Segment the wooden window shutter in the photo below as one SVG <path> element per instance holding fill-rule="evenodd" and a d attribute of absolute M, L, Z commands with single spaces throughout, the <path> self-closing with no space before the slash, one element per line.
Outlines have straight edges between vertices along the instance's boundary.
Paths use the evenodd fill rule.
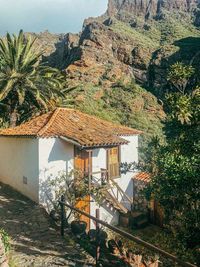
<path fill-rule="evenodd" d="M 108 169 L 110 178 L 116 178 L 120 176 L 120 160 L 119 151 L 119 147 L 114 147 L 109 149 L 108 150 Z"/>

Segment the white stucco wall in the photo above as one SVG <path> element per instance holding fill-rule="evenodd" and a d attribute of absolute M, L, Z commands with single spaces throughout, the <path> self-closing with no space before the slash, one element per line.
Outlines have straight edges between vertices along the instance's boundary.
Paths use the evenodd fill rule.
<path fill-rule="evenodd" d="M 34 201 L 38 202 L 38 195 L 39 185 L 38 176 L 39 172 L 38 163 L 38 139 L 24 138 L 0 137 L 0 181 L 11 186 L 28 197 Z M 23 183 L 27 180 L 27 184 Z"/>
<path fill-rule="evenodd" d="M 69 173 L 74 167 L 74 145 L 67 142 L 59 138 L 46 138 L 42 139 L 20 138 L 10 138 L 0 137 L 0 181 L 10 185 L 33 200 L 42 204 L 50 211 L 52 207 L 51 202 L 49 199 L 54 197 L 54 193 L 50 189 L 47 182 L 60 174 L 58 173 Z M 121 146 L 121 162 L 138 162 L 138 136 L 124 136 L 123 138 L 128 140 L 130 144 Z M 105 205 L 99 206 L 96 202 L 91 202 L 90 211 L 91 209 L 91 215 L 95 216 L 95 212 L 96 208 L 100 208 L 100 215 L 101 219 L 109 223 L 116 224 L 118 223 L 118 212 L 110 207 Z M 106 155 L 106 148 L 93 149 L 92 166 L 92 172 L 94 173 L 107 168 Z M 122 174 L 121 177 L 115 180 L 124 191 L 132 198 L 133 196 L 133 183 L 132 181 L 133 173 L 129 173 L 125 174 Z M 23 178 L 27 179 L 27 184 L 23 183 Z M 100 174 L 95 176 L 100 179 Z M 93 221 L 90 226 L 94 227 Z M 127 203 L 121 203 L 125 205 Z"/>
<path fill-rule="evenodd" d="M 74 145 L 71 144 L 59 138 L 45 138 L 39 140 L 39 198 L 40 204 L 42 204 L 46 207 L 49 212 L 52 207 L 50 199 L 54 199 L 54 192 L 51 191 L 49 185 L 49 181 L 60 175 L 62 173 L 69 173 L 74 167 Z"/>
<path fill-rule="evenodd" d="M 121 163 L 123 163 L 128 162 L 126 163 L 138 162 L 138 136 L 136 135 L 134 136 L 123 136 L 121 137 L 129 141 L 129 145 L 122 145 L 121 148 Z M 119 215 L 118 211 L 114 210 L 109 207 L 109 205 L 102 205 L 100 208 L 99 205 L 94 201 L 92 202 L 91 203 L 91 215 L 95 216 L 95 212 L 98 207 L 100 210 L 100 215 L 101 219 L 111 224 L 118 224 Z M 106 150 L 103 148 L 99 149 L 97 149 L 93 150 L 93 155 L 92 162 L 93 172 L 98 172 L 101 168 L 105 169 L 107 168 L 106 161 Z M 135 173 L 129 172 L 125 174 L 122 174 L 120 178 L 116 179 L 115 180 L 115 181 L 123 190 L 130 198 L 133 198 L 133 182 L 132 178 L 134 174 Z M 119 194 L 119 202 L 125 206 L 130 210 L 132 206 L 128 203 L 123 201 Z M 112 192 L 110 191 L 114 196 L 117 196 L 115 188 L 114 187 Z M 95 224 L 91 221 L 91 227 L 94 228 Z M 95 175 L 96 176 L 99 178 L 99 176 Z"/>
<path fill-rule="evenodd" d="M 93 173 L 98 172 L 100 172 L 101 169 L 107 169 L 106 156 L 106 150 L 103 148 L 97 148 L 99 149 L 94 149 L 92 152 L 92 171 Z M 101 174 L 95 174 L 94 177 L 95 179 L 99 179 L 101 178 Z"/>
<path fill-rule="evenodd" d="M 136 135 L 134 136 L 123 136 L 121 137 L 129 141 L 129 144 L 127 145 L 122 145 L 121 148 L 121 163 L 134 163 L 132 162 L 138 163 L 138 136 Z M 132 172 L 128 172 L 125 174 L 121 174 L 121 176 L 119 179 L 115 179 L 115 183 L 116 181 L 118 184 L 123 190 L 130 198 L 133 198 L 133 182 L 132 178 L 134 175 L 134 173 Z M 129 209 L 131 208 L 130 204 L 126 202 L 125 204 L 121 199 L 121 203 Z"/>
<path fill-rule="evenodd" d="M 95 217 L 96 209 L 100 209 L 100 215 L 101 219 L 107 222 L 107 223 L 111 223 L 116 224 L 118 221 L 118 213 L 116 210 L 108 208 L 110 207 L 105 205 L 99 206 L 98 203 L 97 204 L 93 198 L 92 201 L 90 204 L 90 214 Z M 101 169 L 107 169 L 107 160 L 106 162 L 107 157 L 107 153 L 105 148 L 97 148 L 99 149 L 94 149 L 92 153 L 92 171 L 93 173 L 100 172 Z M 94 174 L 93 177 L 96 181 L 101 178 L 101 174 Z M 95 225 L 93 221 L 91 219 L 91 228 L 95 228 Z"/>

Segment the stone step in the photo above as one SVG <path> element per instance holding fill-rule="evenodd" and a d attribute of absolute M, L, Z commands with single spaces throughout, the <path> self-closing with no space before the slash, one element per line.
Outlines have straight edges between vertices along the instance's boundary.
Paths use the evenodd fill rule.
<path fill-rule="evenodd" d="M 147 224 L 149 224 L 147 219 L 144 219 L 136 223 L 136 227 L 139 228 L 143 228 L 147 226 L 149 225 Z"/>
<path fill-rule="evenodd" d="M 148 218 L 147 214 L 139 211 L 134 211 L 130 213 L 131 226 L 134 228 L 142 228 L 147 226 L 148 224 Z"/>
<path fill-rule="evenodd" d="M 144 218 L 144 215 L 146 218 L 146 214 L 140 211 L 132 211 L 131 213 L 131 217 L 135 220 L 142 218 Z"/>

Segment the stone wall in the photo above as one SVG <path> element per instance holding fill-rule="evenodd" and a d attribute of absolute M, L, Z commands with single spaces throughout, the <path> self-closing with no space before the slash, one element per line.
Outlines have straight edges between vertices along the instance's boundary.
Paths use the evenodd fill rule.
<path fill-rule="evenodd" d="M 133 206 L 134 210 L 138 210 L 144 212 L 148 211 L 149 203 L 145 198 L 142 192 L 147 185 L 147 183 L 146 181 L 136 180 L 138 179 L 133 179 L 133 199 L 134 197 Z"/>
<path fill-rule="evenodd" d="M 133 179 L 133 195 L 134 199 L 133 204 L 133 208 L 134 210 L 143 212 L 148 214 L 151 223 L 155 224 L 161 227 L 163 226 L 164 216 L 164 212 L 160 204 L 152 198 L 151 199 L 150 201 L 147 201 L 145 198 L 143 193 L 142 192 L 148 184 L 148 182 L 144 180 Z"/>

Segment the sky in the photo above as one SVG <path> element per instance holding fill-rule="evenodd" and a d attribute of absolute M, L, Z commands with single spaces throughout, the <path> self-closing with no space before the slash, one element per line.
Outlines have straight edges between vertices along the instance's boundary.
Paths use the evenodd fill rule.
<path fill-rule="evenodd" d="M 47 30 L 53 33 L 79 32 L 81 30 L 83 22 L 85 18 L 98 16 L 102 14 L 106 11 L 107 5 L 108 0 L 0 0 L 0 35 L 4 35 L 6 32 L 15 33 L 22 29 L 26 32 L 41 32 Z"/>

